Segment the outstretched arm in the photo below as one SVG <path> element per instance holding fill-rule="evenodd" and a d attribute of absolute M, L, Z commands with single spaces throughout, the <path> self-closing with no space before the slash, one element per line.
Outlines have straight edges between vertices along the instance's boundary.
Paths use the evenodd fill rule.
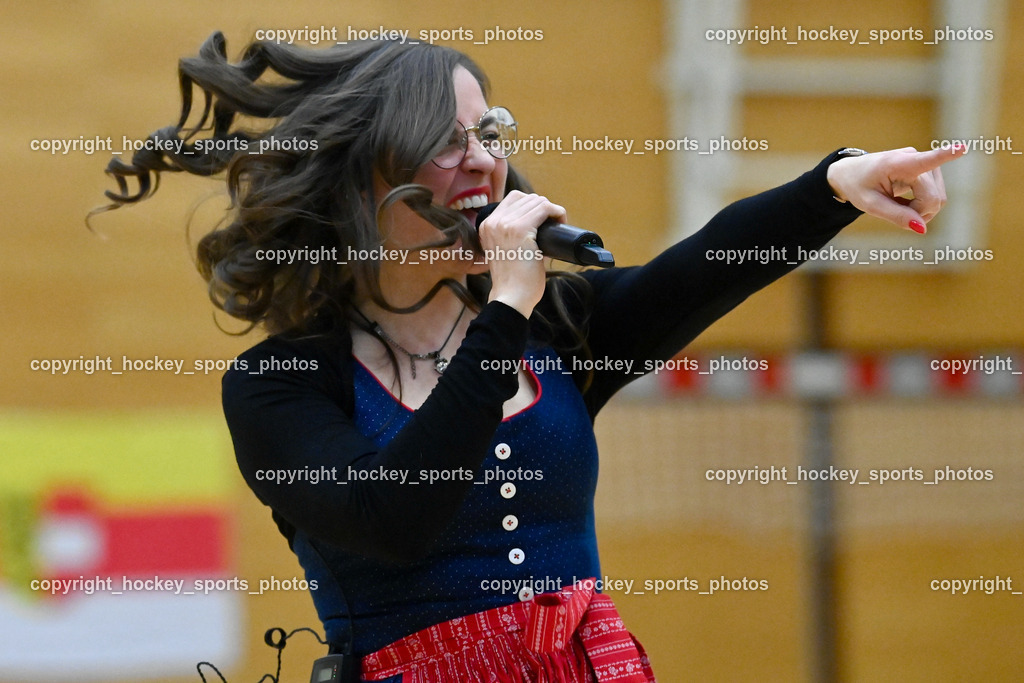
<path fill-rule="evenodd" d="M 911 221 L 928 222 L 946 201 L 939 165 L 961 154 L 951 149 L 920 153 L 909 150 L 898 150 L 841 159 L 838 151 L 793 182 L 734 203 L 721 211 L 702 230 L 665 251 L 645 266 L 584 272 L 595 291 L 588 341 L 593 358 L 632 361 L 630 372 L 598 371 L 585 397 L 592 416 L 621 388 L 657 360 L 668 360 L 715 321 L 752 294 L 797 267 L 811 251 L 819 249 L 864 211 L 912 229 Z M 908 190 L 914 192 L 913 200 L 899 196 Z M 729 253 L 736 257 L 730 262 L 722 257 Z M 583 377 L 575 378 L 582 387 Z"/>

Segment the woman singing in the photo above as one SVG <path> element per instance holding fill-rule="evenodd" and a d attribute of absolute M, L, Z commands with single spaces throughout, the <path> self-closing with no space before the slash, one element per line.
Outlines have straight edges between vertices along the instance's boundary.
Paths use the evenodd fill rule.
<path fill-rule="evenodd" d="M 185 141 L 182 154 L 139 151 L 128 165 L 113 160 L 107 170 L 120 184 L 112 208 L 150 195 L 159 172 L 225 173 L 233 205 L 228 224 L 201 239 L 197 259 L 215 305 L 233 316 L 266 328 L 271 336 L 246 352 L 223 380 L 223 404 L 242 475 L 273 516 L 303 567 L 332 649 L 356 657 L 362 681 L 653 681 L 647 658 L 591 578 L 601 576 L 592 508 L 599 464 L 592 423 L 608 399 L 655 361 L 670 359 L 709 325 L 749 296 L 796 266 L 786 262 L 728 264 L 707 258 L 708 251 L 776 246 L 791 254 L 820 248 L 864 211 L 920 233 L 946 200 L 939 167 L 957 151 L 835 152 L 793 182 L 726 207 L 700 231 L 643 266 L 562 273 L 547 272 L 536 242 L 539 225 L 564 219 L 566 209 L 531 190 L 510 165 L 517 125 L 508 109 L 488 103 L 485 75 L 467 56 L 445 47 L 381 42 L 356 43 L 317 50 L 254 42 L 237 64 L 228 63 L 223 36 L 215 34 L 180 67 L 185 95 L 180 122 L 151 136 Z M 187 128 L 195 85 L 207 98 L 198 126 Z M 476 231 L 477 209 L 500 202 Z M 586 365 L 585 359 L 613 359 L 620 368 Z M 141 189 L 131 195 L 127 180 L 135 178 Z M 212 137 L 196 137 L 210 123 Z"/>

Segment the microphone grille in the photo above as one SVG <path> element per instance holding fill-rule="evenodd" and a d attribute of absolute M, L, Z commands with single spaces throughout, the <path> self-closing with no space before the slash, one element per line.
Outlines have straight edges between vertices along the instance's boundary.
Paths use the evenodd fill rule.
<path fill-rule="evenodd" d="M 475 221 L 475 225 L 478 230 L 482 223 L 493 212 L 498 205 L 498 202 L 494 202 L 481 207 L 478 212 Z"/>

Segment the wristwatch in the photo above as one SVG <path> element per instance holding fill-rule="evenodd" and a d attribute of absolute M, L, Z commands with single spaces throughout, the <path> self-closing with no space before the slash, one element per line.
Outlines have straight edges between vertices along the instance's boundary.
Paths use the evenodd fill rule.
<path fill-rule="evenodd" d="M 836 161 L 844 158 L 861 156 L 869 153 L 863 149 L 852 147 L 846 147 L 836 152 Z M 847 200 L 841 198 L 833 194 L 835 200 L 841 203 L 847 203 Z"/>

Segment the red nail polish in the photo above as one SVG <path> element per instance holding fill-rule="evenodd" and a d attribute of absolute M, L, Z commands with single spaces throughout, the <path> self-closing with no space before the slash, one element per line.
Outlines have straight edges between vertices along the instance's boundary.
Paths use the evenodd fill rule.
<path fill-rule="evenodd" d="M 920 234 L 926 234 L 926 227 L 922 222 L 915 220 L 909 221 L 909 227 L 916 232 Z"/>

